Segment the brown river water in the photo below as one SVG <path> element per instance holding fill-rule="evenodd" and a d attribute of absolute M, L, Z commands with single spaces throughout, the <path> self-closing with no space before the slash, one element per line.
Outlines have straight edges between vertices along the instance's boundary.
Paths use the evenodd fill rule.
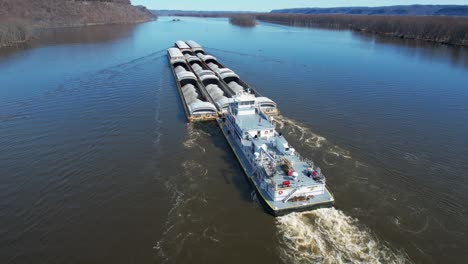
<path fill-rule="evenodd" d="M 40 39 L 21 49 L 2 50 L 0 54 L 0 263 L 464 263 L 468 263 L 468 50 L 464 48 L 362 35 L 346 31 L 295 28 L 262 23 L 253 28 L 231 26 L 226 19 L 181 18 L 179 23 L 162 16 L 158 21 L 134 25 L 60 29 L 43 32 Z M 336 207 L 273 218 L 263 210 L 227 143 L 215 123 L 188 124 L 164 51 L 179 39 L 196 41 L 263 94 L 276 101 L 282 113 L 277 125 L 299 153 L 317 163 L 327 175 L 327 184 L 336 197 Z"/>

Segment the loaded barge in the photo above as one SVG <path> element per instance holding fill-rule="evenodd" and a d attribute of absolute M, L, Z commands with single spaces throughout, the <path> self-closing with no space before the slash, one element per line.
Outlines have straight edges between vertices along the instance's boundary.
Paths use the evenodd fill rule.
<path fill-rule="evenodd" d="M 215 73 L 208 68 L 201 61 L 197 56 L 186 56 L 187 61 L 192 70 L 200 81 L 201 86 L 205 89 L 210 98 L 220 112 L 225 112 L 232 101 L 233 94 L 229 92 L 227 88 L 223 84 L 215 74 Z"/>
<path fill-rule="evenodd" d="M 263 96 L 258 92 L 250 85 L 244 81 L 232 70 L 226 67 L 218 61 L 216 57 L 206 54 L 204 51 L 196 53 L 196 56 L 200 58 L 205 67 L 213 71 L 219 78 L 223 85 L 228 91 L 232 96 L 240 92 L 246 92 L 255 95 L 258 103 L 264 112 L 269 115 L 278 115 L 279 113 L 276 103 L 272 100 L 268 98 Z"/>
<path fill-rule="evenodd" d="M 183 103 L 183 105 L 187 118 L 189 122 L 198 121 L 215 120 L 218 116 L 217 108 L 210 102 L 205 92 L 201 87 L 196 76 L 190 69 L 186 62 L 185 58 L 181 51 L 177 48 L 169 48 L 167 51 L 170 65 L 175 78 L 176 84 Z"/>
<path fill-rule="evenodd" d="M 235 82 L 244 88 L 237 90 L 231 87 L 231 94 L 228 89 L 229 83 L 222 76 L 222 72 L 209 66 L 213 57 L 206 54 L 202 47 L 193 41 L 189 41 L 185 44 L 191 48 L 183 54 L 179 48 L 168 48 L 168 54 L 178 88 L 182 98 L 189 121 L 210 120 L 215 119 L 227 141 L 238 160 L 247 178 L 254 188 L 259 199 L 269 213 L 278 216 L 289 213 L 334 206 L 334 198 L 326 186 L 326 179 L 319 167 L 315 166 L 313 162 L 300 156 L 284 137 L 275 127 L 274 118 L 262 105 L 264 99 L 246 86 L 242 86 L 242 82 Z M 192 88 L 203 97 L 194 103 L 189 99 L 194 93 Z M 197 113 L 195 106 L 200 103 L 204 103 L 203 111 Z M 178 41 L 175 46 L 186 48 L 182 41 Z M 219 69 L 227 69 L 215 60 Z M 219 112 L 213 113 L 213 109 Z"/>

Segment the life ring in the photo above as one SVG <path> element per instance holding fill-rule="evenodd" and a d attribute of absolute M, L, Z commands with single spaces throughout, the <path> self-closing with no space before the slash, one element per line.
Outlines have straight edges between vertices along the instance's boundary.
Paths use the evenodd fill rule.
<path fill-rule="evenodd" d="M 284 192 L 280 190 L 278 193 L 280 195 Z"/>

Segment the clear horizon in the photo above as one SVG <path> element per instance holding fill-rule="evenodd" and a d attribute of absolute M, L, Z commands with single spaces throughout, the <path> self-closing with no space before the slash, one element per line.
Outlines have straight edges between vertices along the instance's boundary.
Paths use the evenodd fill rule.
<path fill-rule="evenodd" d="M 452 0 L 448 1 L 434 0 L 353 0 L 281 0 L 277 1 L 257 0 L 256 1 L 248 0 L 224 1 L 208 0 L 190 1 L 192 0 L 167 1 L 145 0 L 131 0 L 133 5 L 143 5 L 150 9 L 161 10 L 177 10 L 230 11 L 270 11 L 274 9 L 293 8 L 309 7 L 313 8 L 336 7 L 353 7 L 358 6 L 369 7 L 419 4 L 424 5 L 468 5 L 468 0 Z"/>

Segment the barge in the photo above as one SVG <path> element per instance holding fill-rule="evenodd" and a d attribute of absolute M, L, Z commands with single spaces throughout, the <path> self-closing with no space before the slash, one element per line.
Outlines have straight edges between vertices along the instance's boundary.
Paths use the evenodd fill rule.
<path fill-rule="evenodd" d="M 176 41 L 176 47 L 183 46 L 182 42 L 188 45 L 191 49 L 193 56 L 185 55 L 190 65 L 194 63 L 198 65 L 196 68 L 201 68 L 205 71 L 212 71 L 218 78 L 219 82 L 218 87 L 224 91 L 226 97 L 230 98 L 231 97 L 242 91 L 250 93 L 255 95 L 259 104 L 263 111 L 269 115 L 278 115 L 279 111 L 275 102 L 268 98 L 263 96 L 252 87 L 245 82 L 232 70 L 226 67 L 217 60 L 217 58 L 206 53 L 202 46 L 193 40 L 186 41 L 188 42 L 180 41 Z M 226 109 L 226 104 L 222 109 Z M 198 60 L 193 57 L 198 57 Z M 194 71 L 196 73 L 195 68 Z"/>
<path fill-rule="evenodd" d="M 182 53 L 184 55 L 193 55 L 192 50 L 187 44 L 186 42 L 179 40 L 174 43 L 174 46 L 179 49 Z"/>
<path fill-rule="evenodd" d="M 334 203 L 334 197 L 326 187 L 326 180 L 319 167 L 315 166 L 312 162 L 301 157 L 289 144 L 282 134 L 276 131 L 273 118 L 266 115 L 261 109 L 255 96 L 244 91 L 235 96 L 225 115 L 216 120 L 245 173 L 249 181 L 253 186 L 261 202 L 269 213 L 278 216 L 293 212 L 297 212 L 326 207 L 332 207 Z"/>
<path fill-rule="evenodd" d="M 169 48 L 167 51 L 169 61 L 183 105 L 187 118 L 189 122 L 198 121 L 215 120 L 218 116 L 217 108 L 211 103 L 206 94 L 201 88 L 196 77 L 187 64 L 184 56 L 180 50 L 176 48 Z"/>
<path fill-rule="evenodd" d="M 201 82 L 201 86 L 205 89 L 212 101 L 221 113 L 226 111 L 229 105 L 232 100 L 232 94 L 226 92 L 226 90 L 224 86 L 215 73 L 206 67 L 197 56 L 186 56 L 187 61 L 192 70 Z"/>
<path fill-rule="evenodd" d="M 196 42 L 192 40 L 190 40 L 185 43 L 191 48 L 191 49 L 194 54 L 194 55 L 201 54 L 206 54 L 202 46 Z"/>
<path fill-rule="evenodd" d="M 269 115 L 278 115 L 279 111 L 276 103 L 272 100 L 268 98 L 263 96 L 250 85 L 244 81 L 232 70 L 226 67 L 218 61 L 216 57 L 209 55 L 205 53 L 197 53 L 196 55 L 201 59 L 203 64 L 215 73 L 227 88 L 232 95 L 234 95 L 240 92 L 246 92 L 254 95 L 257 97 L 257 101 L 263 111 Z"/>

